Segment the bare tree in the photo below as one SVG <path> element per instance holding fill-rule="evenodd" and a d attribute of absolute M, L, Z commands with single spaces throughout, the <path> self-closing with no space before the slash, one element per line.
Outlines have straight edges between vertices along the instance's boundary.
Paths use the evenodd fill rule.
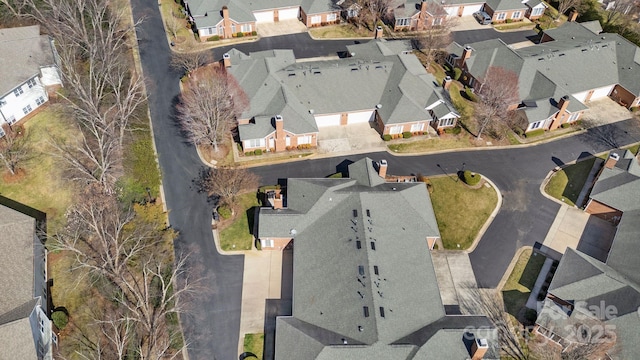
<path fill-rule="evenodd" d="M 556 21 L 567 11 L 572 8 L 576 8 L 580 7 L 580 6 L 583 1 L 584 0 L 558 0 L 558 9 L 557 7 L 558 13 L 556 19 Z"/>
<path fill-rule="evenodd" d="M 191 76 L 191 74 L 200 68 L 212 62 L 213 58 L 213 53 L 210 51 L 196 51 L 198 50 L 189 51 L 190 49 L 185 52 L 172 52 L 171 63 L 172 67 L 184 72 L 186 75 Z"/>
<path fill-rule="evenodd" d="M 0 140 L 0 158 L 11 175 L 15 175 L 18 166 L 29 158 L 30 154 L 29 144 L 24 131 L 23 127 L 18 127 L 15 129 L 9 129 Z"/>
<path fill-rule="evenodd" d="M 165 18 L 165 26 L 166 30 L 174 39 L 174 41 L 177 37 L 179 30 L 183 27 L 182 20 L 177 18 L 172 14 L 171 14 Z"/>
<path fill-rule="evenodd" d="M 437 50 L 443 49 L 450 45 L 453 40 L 451 30 L 457 22 L 457 18 L 447 18 L 441 19 L 440 24 L 434 25 L 433 21 L 430 21 L 426 24 L 423 32 L 415 38 L 415 45 L 426 57 L 426 67 L 434 60 L 434 55 Z"/>
<path fill-rule="evenodd" d="M 510 118 L 508 113 L 509 107 L 515 105 L 519 101 L 518 88 L 518 75 L 511 71 L 500 67 L 490 66 L 484 77 L 480 81 L 481 84 L 477 93 L 479 100 L 475 108 L 475 116 L 479 123 L 479 127 L 477 139 L 480 139 L 482 134 L 489 123 L 497 118 L 505 120 Z"/>
<path fill-rule="evenodd" d="M 202 70 L 186 85 L 177 108 L 178 112 L 178 120 L 183 130 L 191 142 L 197 145 L 211 145 L 217 153 L 221 141 L 229 136 L 231 130 L 236 124 L 236 120 L 248 104 L 247 97 L 233 76 L 220 67 L 211 66 Z"/>
<path fill-rule="evenodd" d="M 604 20 L 606 24 L 612 24 L 616 22 L 626 15 L 633 13 L 636 9 L 634 0 L 616 0 L 609 3 L 605 12 L 605 18 Z"/>
<path fill-rule="evenodd" d="M 367 26 L 369 29 L 374 30 L 379 20 L 382 20 L 386 18 L 388 13 L 391 0 L 355 0 L 353 5 L 356 9 L 355 16 L 350 20 L 353 22 L 359 27 L 363 26 Z"/>
<path fill-rule="evenodd" d="M 235 201 L 237 195 L 244 191 L 251 190 L 257 188 L 260 179 L 253 173 L 243 168 L 218 168 L 216 169 L 211 169 L 203 174 L 203 179 L 201 179 L 201 186 L 202 190 L 207 192 L 211 195 L 218 196 L 223 204 L 232 205 Z"/>

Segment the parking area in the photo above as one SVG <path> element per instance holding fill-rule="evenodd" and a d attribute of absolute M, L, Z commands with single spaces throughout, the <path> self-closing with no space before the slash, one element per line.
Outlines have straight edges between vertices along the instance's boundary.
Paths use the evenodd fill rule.
<path fill-rule="evenodd" d="M 587 213 L 579 209 L 566 206 L 562 206 L 559 211 L 543 243 L 543 245 L 548 247 L 562 254 L 569 248 L 576 249 L 601 261 L 605 262 L 615 235 L 616 228 L 612 223 Z"/>
<path fill-rule="evenodd" d="M 468 253 L 464 251 L 457 251 L 437 250 L 431 252 L 436 277 L 442 301 L 448 314 L 456 314 L 469 315 L 479 312 L 475 308 L 476 303 L 473 298 L 476 297 L 478 292 L 476 280 L 469 258 Z"/>
<path fill-rule="evenodd" d="M 613 100 L 607 97 L 605 98 L 585 103 L 590 108 L 584 115 L 583 120 L 588 122 L 590 121 L 599 125 L 609 123 L 626 120 L 632 117 L 630 111 Z"/>
<path fill-rule="evenodd" d="M 276 22 L 261 22 L 256 26 L 259 37 L 267 37 L 299 33 L 306 32 L 307 30 L 306 26 L 300 21 L 296 19 L 292 19 L 288 20 L 284 20 Z"/>
<path fill-rule="evenodd" d="M 343 126 L 338 126 L 324 127 L 320 129 L 318 137 L 318 153 L 351 153 L 377 151 L 384 151 L 386 148 L 385 144 L 380 135 L 371 125 L 371 123 L 363 123 L 361 124 L 354 124 Z"/>
<path fill-rule="evenodd" d="M 452 18 L 457 23 L 453 26 L 452 31 L 480 30 L 483 29 L 490 29 L 492 25 L 482 25 L 471 15 L 467 16 Z"/>

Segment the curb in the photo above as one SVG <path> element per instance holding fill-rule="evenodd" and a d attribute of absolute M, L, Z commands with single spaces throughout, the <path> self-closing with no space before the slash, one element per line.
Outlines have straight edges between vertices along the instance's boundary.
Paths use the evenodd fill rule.
<path fill-rule="evenodd" d="M 495 208 L 479 231 L 471 246 L 468 249 L 462 250 L 468 253 L 470 253 L 474 251 L 483 236 L 488 228 L 492 223 L 495 218 L 499 212 L 501 208 L 503 200 L 503 196 L 501 192 L 497 186 L 488 178 L 484 176 L 481 177 L 490 184 L 496 192 L 497 198 L 497 203 Z"/>
<path fill-rule="evenodd" d="M 516 264 L 522 254 L 525 250 L 529 249 L 533 250 L 533 246 L 524 246 L 520 248 L 519 248 L 514 255 L 506 271 L 501 280 L 496 287 L 496 290 L 501 291 L 504 287 Z"/>
<path fill-rule="evenodd" d="M 218 229 L 212 229 L 213 238 L 216 249 L 217 250 L 219 254 L 227 256 L 246 255 L 246 254 L 255 251 L 253 250 L 254 248 L 252 244 L 252 250 L 236 250 L 232 251 L 222 250 L 220 246 L 220 242 Z"/>

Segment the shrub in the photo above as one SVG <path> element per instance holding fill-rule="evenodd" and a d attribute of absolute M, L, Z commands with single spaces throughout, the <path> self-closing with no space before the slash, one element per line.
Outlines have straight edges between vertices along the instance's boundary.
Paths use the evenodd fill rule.
<path fill-rule="evenodd" d="M 536 310 L 530 309 L 528 309 L 525 311 L 524 318 L 531 324 L 535 323 L 535 322 L 537 318 L 537 314 Z"/>
<path fill-rule="evenodd" d="M 254 152 L 255 155 L 262 155 L 263 152 L 262 149 L 256 149 Z"/>
<path fill-rule="evenodd" d="M 478 184 L 481 178 L 481 176 L 472 172 L 468 170 L 465 170 L 463 174 L 463 178 L 462 179 L 466 184 L 470 186 L 474 186 Z"/>
<path fill-rule="evenodd" d="M 59 311 L 54 311 L 51 316 L 52 320 L 56 327 L 60 330 L 64 329 L 68 323 L 68 315 L 63 311 L 57 310 Z"/>
<path fill-rule="evenodd" d="M 454 69 L 454 80 L 459 80 L 462 74 L 462 69 L 461 69 L 457 67 L 455 68 Z"/>
<path fill-rule="evenodd" d="M 449 127 L 444 129 L 444 132 L 448 134 L 452 134 L 456 135 L 460 134 L 462 129 L 461 128 L 460 126 L 456 126 L 454 127 Z"/>
<path fill-rule="evenodd" d="M 231 217 L 232 213 L 231 209 L 228 206 L 224 205 L 219 207 L 218 208 L 218 213 L 222 219 L 228 219 Z"/>
<path fill-rule="evenodd" d="M 220 40 L 220 36 L 218 35 L 213 35 L 215 36 L 208 37 L 206 41 L 218 41 Z"/>
<path fill-rule="evenodd" d="M 524 134 L 526 138 L 530 138 L 542 135 L 546 131 L 543 129 L 538 129 L 531 131 L 527 132 Z"/>
<path fill-rule="evenodd" d="M 412 133 L 408 131 L 402 133 L 402 137 L 406 139 L 406 138 L 410 138 L 412 137 Z"/>
<path fill-rule="evenodd" d="M 513 22 L 513 19 L 506 19 L 506 23 L 509 24 Z"/>
<path fill-rule="evenodd" d="M 562 123 L 561 126 L 561 128 L 566 128 L 570 127 L 570 123 Z"/>
<path fill-rule="evenodd" d="M 300 150 L 311 149 L 311 144 L 301 144 L 297 146 L 297 149 Z"/>
<path fill-rule="evenodd" d="M 468 99 L 473 102 L 477 102 L 478 100 L 478 98 L 476 94 L 474 93 L 472 88 L 470 87 L 465 87 L 465 93 Z"/>
<path fill-rule="evenodd" d="M 236 35 L 236 37 L 244 37 L 244 33 L 242 32 L 238 32 Z"/>
<path fill-rule="evenodd" d="M 520 128 L 517 128 L 515 129 L 512 130 L 519 136 L 522 137 L 524 133 L 524 131 Z"/>
<path fill-rule="evenodd" d="M 392 138 L 393 137 L 389 134 L 384 134 L 382 138 L 383 138 L 384 141 L 390 141 Z"/>
<path fill-rule="evenodd" d="M 250 156 L 254 155 L 254 152 L 252 151 L 247 152 L 243 153 L 246 155 L 244 156 Z"/>
<path fill-rule="evenodd" d="M 253 36 L 257 36 L 257 31 L 252 31 L 251 34 Z"/>

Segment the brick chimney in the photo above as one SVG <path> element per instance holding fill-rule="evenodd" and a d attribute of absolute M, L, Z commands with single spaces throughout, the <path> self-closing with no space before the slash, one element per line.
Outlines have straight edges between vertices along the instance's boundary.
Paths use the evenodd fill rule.
<path fill-rule="evenodd" d="M 225 68 L 228 68 L 232 66 L 231 59 L 230 60 L 230 55 L 228 53 L 224 53 L 223 56 L 223 64 Z"/>
<path fill-rule="evenodd" d="M 422 0 L 420 6 L 420 12 L 418 18 L 418 29 L 416 30 L 420 30 L 426 27 L 425 24 L 427 16 L 427 9 L 428 5 L 427 0 Z"/>
<path fill-rule="evenodd" d="M 554 130 L 558 128 L 564 121 L 565 116 L 567 112 L 567 108 L 570 102 L 569 97 L 568 95 L 564 95 L 559 101 L 557 107 L 558 105 L 559 110 L 556 115 L 555 119 L 551 125 L 550 130 Z"/>
<path fill-rule="evenodd" d="M 443 81 L 443 83 L 442 85 L 445 90 L 447 90 L 449 89 L 452 82 L 452 78 L 450 76 L 446 76 Z"/>
<path fill-rule="evenodd" d="M 274 191 L 274 195 L 272 204 L 274 209 L 282 209 L 283 207 L 283 197 L 281 191 L 281 189 L 275 189 Z"/>
<path fill-rule="evenodd" d="M 460 65 L 460 67 L 464 66 L 465 62 L 469 59 L 471 55 L 473 50 L 471 47 L 472 46 L 467 45 L 463 50 L 462 57 Z"/>
<path fill-rule="evenodd" d="M 283 119 L 281 115 L 276 115 L 275 118 L 275 130 L 276 128 L 275 136 L 275 140 L 276 152 L 285 150 L 286 144 L 286 135 L 284 129 Z"/>
<path fill-rule="evenodd" d="M 383 178 L 383 179 L 386 178 L 387 168 L 387 161 L 383 159 L 378 163 L 378 172 L 379 176 Z"/>
<path fill-rule="evenodd" d="M 471 359 L 474 360 L 482 360 L 484 356 L 488 350 L 488 343 L 486 339 L 475 339 L 471 347 Z"/>
<path fill-rule="evenodd" d="M 610 153 L 609 157 L 605 163 L 605 168 L 611 169 L 615 166 L 618 161 L 620 157 L 619 154 L 613 152 L 611 153 Z"/>
<path fill-rule="evenodd" d="M 569 14 L 568 21 L 570 22 L 575 22 L 578 16 L 578 11 L 574 10 Z"/>
<path fill-rule="evenodd" d="M 229 16 L 229 11 L 227 6 L 226 5 L 222 7 L 222 18 L 223 16 L 222 24 L 224 28 L 224 38 L 232 38 L 231 23 Z"/>

